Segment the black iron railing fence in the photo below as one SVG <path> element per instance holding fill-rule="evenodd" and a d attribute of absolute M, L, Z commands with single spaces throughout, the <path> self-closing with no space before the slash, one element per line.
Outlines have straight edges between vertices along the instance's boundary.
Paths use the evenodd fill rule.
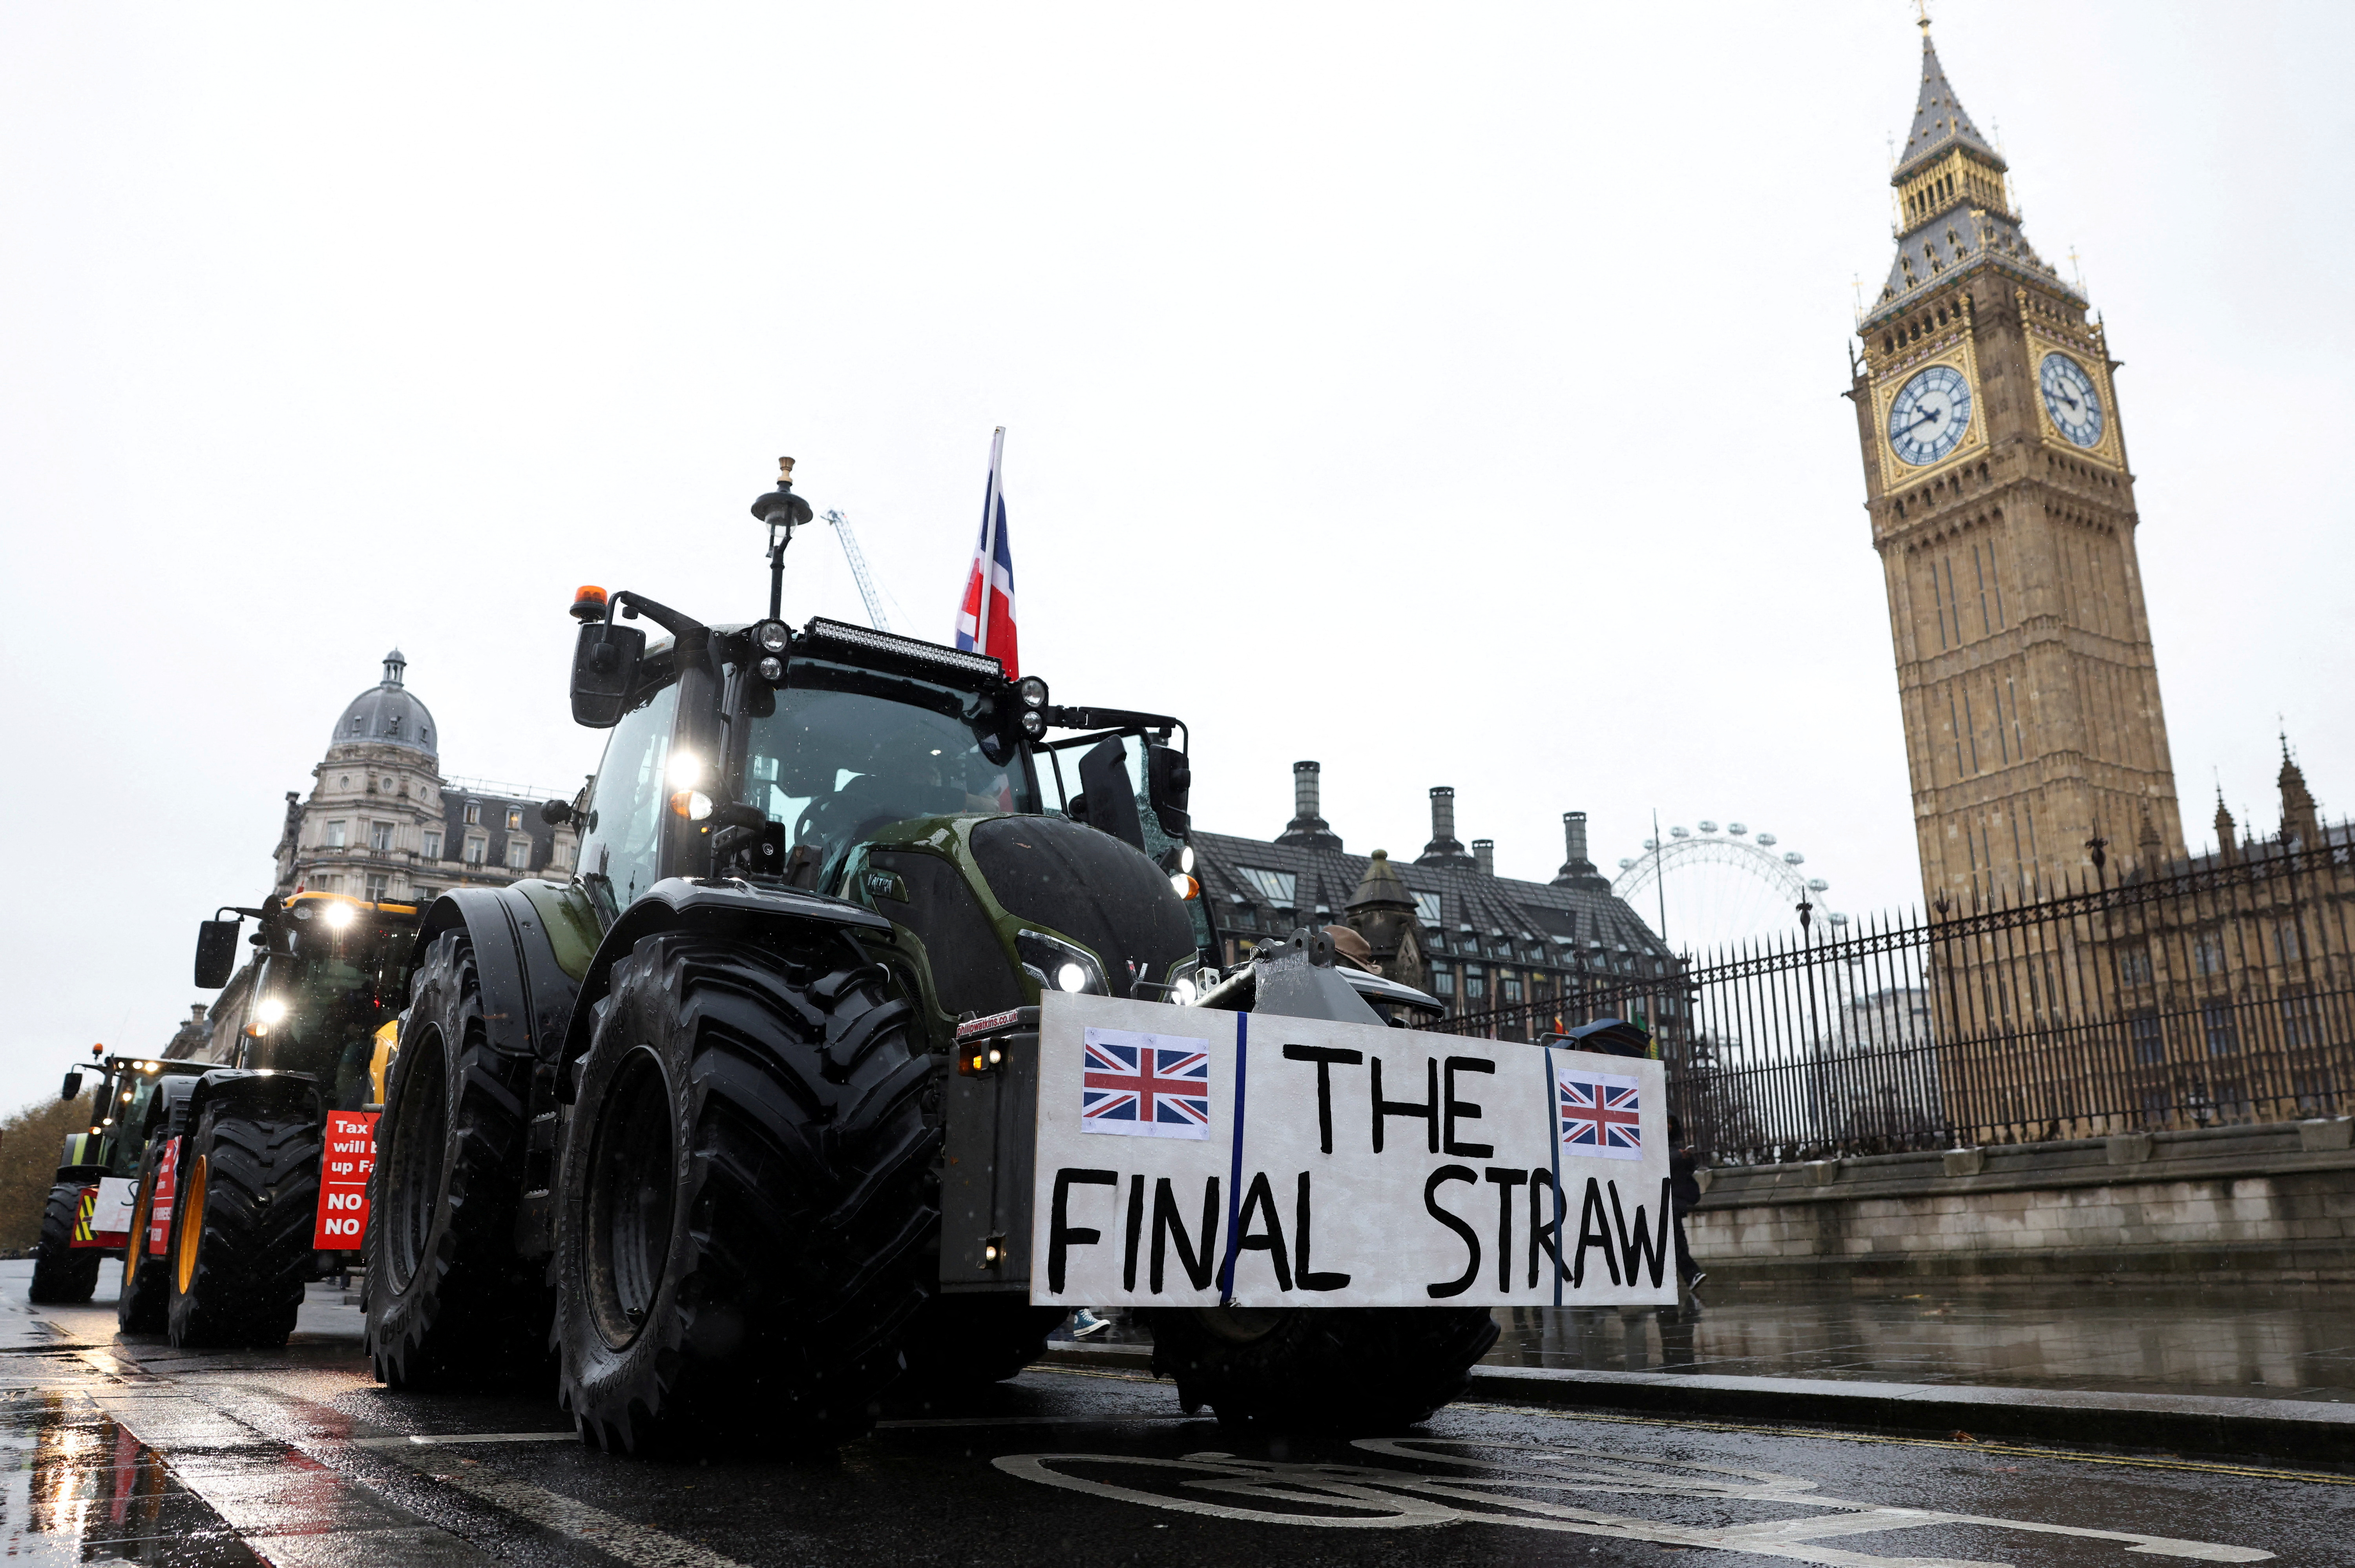
<path fill-rule="evenodd" d="M 2092 885 L 2039 898 L 1822 928 L 1691 958 L 1674 977 L 1567 984 L 1560 994 L 1449 1018 L 1439 1027 L 1450 1032 L 1529 1041 L 1604 1015 L 1635 1018 L 1657 1033 L 1668 1068 L 1670 1102 L 1692 1140 L 1718 1163 L 1770 1161 L 2348 1114 L 2355 1109 L 2355 945 L 2350 945 L 2349 905 L 2355 902 L 2355 836 L 2338 827 L 2311 848 L 2251 845 L 2230 860 L 2110 884 L 2097 870 Z"/>

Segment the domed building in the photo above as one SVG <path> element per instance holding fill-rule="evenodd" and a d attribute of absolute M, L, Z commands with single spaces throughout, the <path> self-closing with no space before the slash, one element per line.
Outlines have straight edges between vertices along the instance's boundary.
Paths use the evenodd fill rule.
<path fill-rule="evenodd" d="M 405 685 L 406 659 L 397 648 L 386 655 L 380 683 L 353 698 L 337 718 L 308 798 L 288 791 L 284 827 L 276 853 L 276 891 L 282 895 L 300 890 L 334 892 L 374 901 L 421 904 L 454 886 L 504 885 L 529 876 L 570 878 L 576 860 L 579 835 L 573 826 L 551 826 L 540 814 L 547 798 L 571 798 L 572 789 L 546 792 L 442 774 L 436 723 L 426 705 Z"/>

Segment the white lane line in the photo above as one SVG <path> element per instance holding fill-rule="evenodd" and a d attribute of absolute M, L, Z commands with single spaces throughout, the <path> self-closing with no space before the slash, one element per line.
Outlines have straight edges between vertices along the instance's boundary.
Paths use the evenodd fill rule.
<path fill-rule="evenodd" d="M 440 1438 L 367 1439 L 366 1445 L 429 1476 L 559 1535 L 582 1542 L 636 1568 L 744 1568 L 734 1559 L 467 1460 L 453 1470 L 436 1467 L 435 1449 L 446 1446 Z M 482 1441 L 539 1441 L 570 1435 L 530 1434 L 482 1435 Z"/>
<path fill-rule="evenodd" d="M 578 1435 L 573 1432 L 527 1431 L 522 1432 L 475 1434 L 408 1435 L 351 1439 L 349 1446 L 378 1449 L 405 1446 L 432 1446 L 451 1445 L 547 1442 L 579 1442 Z"/>
<path fill-rule="evenodd" d="M 1180 1415 L 1025 1416 L 999 1416 L 881 1420 L 874 1424 L 875 1430 L 1010 1426 L 1089 1426 L 1157 1424 L 1181 1424 L 1211 1419 L 1206 1416 Z"/>

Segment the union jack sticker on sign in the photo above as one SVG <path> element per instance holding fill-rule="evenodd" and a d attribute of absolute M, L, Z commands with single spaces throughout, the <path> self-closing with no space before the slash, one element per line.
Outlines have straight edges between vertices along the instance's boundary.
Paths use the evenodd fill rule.
<path fill-rule="evenodd" d="M 1643 1152 L 1639 1114 L 1639 1080 L 1635 1077 L 1597 1073 L 1566 1065 L 1557 1070 L 1556 1093 L 1559 1134 L 1564 1154 L 1626 1160 L 1640 1160 Z"/>
<path fill-rule="evenodd" d="M 1089 1133 L 1207 1139 L 1211 1118 L 1211 1092 L 1207 1040 L 1091 1027 L 1084 1031 L 1085 1059 L 1082 1075 L 1082 1129 Z"/>

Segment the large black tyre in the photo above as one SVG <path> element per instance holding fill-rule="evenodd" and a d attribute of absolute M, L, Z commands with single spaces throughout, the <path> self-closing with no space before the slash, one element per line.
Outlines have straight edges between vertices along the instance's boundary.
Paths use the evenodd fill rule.
<path fill-rule="evenodd" d="M 1155 1339 L 1153 1372 L 1178 1382 L 1181 1407 L 1189 1414 L 1208 1404 L 1224 1423 L 1366 1436 L 1411 1426 L 1463 1394 L 1469 1383 L 1469 1369 L 1497 1338 L 1498 1329 L 1487 1309 L 1465 1308 L 1337 1308 L 1281 1310 L 1160 1308 L 1138 1313 Z"/>
<path fill-rule="evenodd" d="M 124 1255 L 123 1276 L 118 1300 L 118 1329 L 128 1333 L 155 1333 L 165 1330 L 169 1268 L 168 1255 L 149 1256 L 147 1245 L 157 1171 L 166 1137 L 160 1135 L 151 1139 L 141 1162 L 141 1173 Z"/>
<path fill-rule="evenodd" d="M 1025 1293 L 937 1294 L 914 1319 L 901 1343 L 907 1365 L 905 1392 L 949 1392 L 1011 1379 L 1046 1352 L 1048 1336 L 1070 1313 L 1064 1307 L 1031 1307 Z"/>
<path fill-rule="evenodd" d="M 182 1150 L 168 1260 L 166 1327 L 171 1345 L 181 1348 L 281 1347 L 292 1333 L 311 1272 L 323 1139 L 317 1120 L 298 1109 L 246 1111 L 232 1102 L 208 1107 Z"/>
<path fill-rule="evenodd" d="M 71 1245 L 79 1213 L 81 1183 L 59 1182 L 51 1187 L 45 1207 L 41 1229 L 35 1252 L 35 1262 L 27 1299 L 39 1304 L 80 1304 L 91 1299 L 103 1253 L 98 1248 L 75 1248 Z"/>
<path fill-rule="evenodd" d="M 377 1379 L 392 1387 L 473 1387 L 546 1377 L 552 1301 L 543 1267 L 517 1256 L 514 1227 L 524 1179 L 531 1063 L 490 1052 L 472 938 L 462 929 L 436 937 L 418 971 L 378 1128 L 378 1159 L 371 1173 L 365 1291 L 368 1346 Z"/>
<path fill-rule="evenodd" d="M 802 962 L 749 944 L 680 932 L 648 937 L 615 965 L 584 1063 L 560 1167 L 555 1330 L 561 1399 L 586 1441 L 613 1451 L 690 1451 L 749 1429 L 795 1446 L 820 1447 L 866 1431 L 878 1396 L 901 1370 L 898 1336 L 934 1287 L 930 1249 L 939 1224 L 929 1166 L 938 1134 L 925 1124 L 920 1101 L 932 1065 L 909 1042 L 910 1008 L 890 994 L 888 973 L 844 948 L 833 961 Z"/>

